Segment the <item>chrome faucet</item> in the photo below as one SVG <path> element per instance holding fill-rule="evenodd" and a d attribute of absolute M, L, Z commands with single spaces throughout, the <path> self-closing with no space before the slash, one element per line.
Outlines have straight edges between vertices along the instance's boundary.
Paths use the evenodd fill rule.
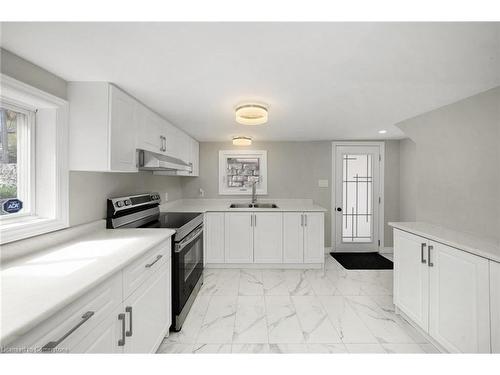
<path fill-rule="evenodd" d="M 254 181 L 252 185 L 252 199 L 251 203 L 254 204 L 255 204 L 257 200 L 256 195 L 256 183 L 258 182 Z"/>

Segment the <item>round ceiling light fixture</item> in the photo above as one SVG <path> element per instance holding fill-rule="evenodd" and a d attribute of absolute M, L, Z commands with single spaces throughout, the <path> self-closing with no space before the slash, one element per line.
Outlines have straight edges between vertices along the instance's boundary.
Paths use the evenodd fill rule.
<path fill-rule="evenodd" d="M 233 137 L 232 141 L 233 145 L 240 146 L 248 146 L 252 144 L 252 138 L 243 136 L 235 136 L 237 137 Z"/>
<path fill-rule="evenodd" d="M 259 125 L 267 123 L 268 119 L 268 107 L 265 105 L 257 103 L 244 103 L 236 106 L 235 110 L 235 114 L 236 122 L 243 125 Z"/>

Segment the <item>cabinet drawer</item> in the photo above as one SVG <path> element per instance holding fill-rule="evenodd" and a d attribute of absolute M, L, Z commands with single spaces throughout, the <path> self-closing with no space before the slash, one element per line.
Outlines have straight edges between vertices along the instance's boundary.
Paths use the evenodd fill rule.
<path fill-rule="evenodd" d="M 158 269 L 171 257 L 171 240 L 169 237 L 166 241 L 152 249 L 142 256 L 123 270 L 123 286 L 124 290 L 123 297 L 125 299 L 133 292 Z"/>
<path fill-rule="evenodd" d="M 16 350 L 41 351 L 43 347 L 50 343 L 53 343 L 51 351 L 56 352 L 71 352 L 76 345 L 84 338 L 122 302 L 122 276 L 120 271 L 118 273 L 51 317 L 29 332 L 8 346 Z"/>

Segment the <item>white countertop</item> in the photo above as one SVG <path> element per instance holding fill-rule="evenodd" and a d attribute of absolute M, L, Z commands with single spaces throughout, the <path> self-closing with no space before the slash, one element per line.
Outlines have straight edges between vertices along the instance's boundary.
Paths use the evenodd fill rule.
<path fill-rule="evenodd" d="M 258 199 L 257 203 L 273 203 L 277 204 L 278 208 L 229 208 L 231 203 L 250 203 L 250 199 L 182 199 L 160 205 L 160 211 L 181 212 L 231 212 L 240 211 L 263 212 L 299 212 L 303 211 L 312 212 L 326 212 L 326 209 L 316 204 L 310 199 Z"/>
<path fill-rule="evenodd" d="M 428 223 L 422 222 L 390 222 L 389 225 L 395 228 L 421 236 L 426 238 L 479 256 L 498 262 L 500 262 L 500 241 L 492 238 L 486 238 L 452 230 Z"/>
<path fill-rule="evenodd" d="M 12 341 L 78 298 L 153 247 L 169 238 L 176 231 L 169 229 L 119 229 L 107 230 L 101 227 L 96 230 L 50 247 L 4 264 L 0 270 L 1 282 L 1 313 L 0 342 L 5 345 Z M 42 241 L 51 242 L 51 234 L 38 237 Z"/>

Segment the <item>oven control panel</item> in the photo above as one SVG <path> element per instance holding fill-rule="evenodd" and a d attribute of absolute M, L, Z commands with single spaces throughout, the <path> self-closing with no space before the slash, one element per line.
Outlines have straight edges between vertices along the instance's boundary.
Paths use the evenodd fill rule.
<path fill-rule="evenodd" d="M 112 211 L 115 212 L 140 206 L 149 205 L 157 205 L 161 203 L 161 199 L 159 193 L 153 192 L 154 193 L 149 193 L 129 196 L 123 197 L 112 198 L 108 199 L 108 217 L 110 214 L 109 209 L 112 208 Z"/>

